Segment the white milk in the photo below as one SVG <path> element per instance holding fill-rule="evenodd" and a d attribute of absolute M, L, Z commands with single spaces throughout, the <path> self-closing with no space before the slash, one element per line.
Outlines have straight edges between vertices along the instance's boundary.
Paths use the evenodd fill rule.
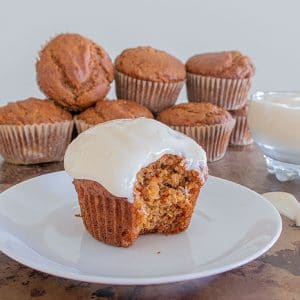
<path fill-rule="evenodd" d="M 254 95 L 250 104 L 248 120 L 251 132 L 255 141 L 261 148 L 265 155 L 280 161 L 293 164 L 300 164 L 300 93 L 263 93 L 259 92 Z"/>

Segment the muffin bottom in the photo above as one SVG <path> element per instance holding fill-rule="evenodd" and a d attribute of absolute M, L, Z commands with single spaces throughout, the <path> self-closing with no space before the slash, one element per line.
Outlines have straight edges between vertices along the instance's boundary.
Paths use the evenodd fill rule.
<path fill-rule="evenodd" d="M 216 105 L 221 107 L 227 110 L 235 110 L 239 109 L 243 107 L 247 101 L 247 95 L 251 86 L 251 78 L 241 79 L 228 79 L 205 76 L 195 74 L 187 73 L 187 93 L 189 102 L 209 102 Z"/>
<path fill-rule="evenodd" d="M 67 147 L 71 140 L 73 128 L 73 121 L 65 121 L 56 123 L 25 125 L 0 125 L 0 152 L 4 159 L 6 161 L 13 164 L 21 164 L 25 165 L 49 162 L 62 161 Z"/>
<path fill-rule="evenodd" d="M 223 124 L 210 125 L 200 126 L 180 126 L 168 125 L 173 129 L 183 133 L 192 138 L 200 145 L 201 145 L 206 152 L 208 162 L 213 162 L 219 160 L 223 158 L 226 152 L 229 142 L 231 134 L 235 124 L 235 120 L 233 119 Z"/>
<path fill-rule="evenodd" d="M 245 116 L 237 116 L 236 118 L 235 116 L 236 123 L 231 135 L 230 140 L 230 144 L 233 145 L 242 146 L 249 145 L 253 143 L 253 139 L 250 131 L 248 126 L 247 117 Z"/>
<path fill-rule="evenodd" d="M 143 80 L 137 79 L 129 76 L 115 70 L 116 92 L 117 98 L 122 99 L 128 99 L 133 100 L 147 107 L 151 111 L 156 114 L 165 109 L 175 104 L 179 94 L 185 82 L 185 80 L 177 82 L 172 82 L 168 83 Z"/>
<path fill-rule="evenodd" d="M 175 155 L 164 155 L 157 161 L 140 170 L 137 175 L 137 179 L 134 189 L 134 203 L 129 203 L 126 198 L 120 198 L 113 195 L 97 182 L 89 180 L 75 179 L 74 184 L 77 192 L 83 220 L 85 227 L 91 234 L 96 239 L 115 246 L 129 247 L 140 234 L 152 233 L 156 232 L 168 234 L 184 231 L 189 225 L 196 201 L 201 187 L 205 182 L 207 175 L 207 169 L 203 167 L 203 173 L 200 177 L 197 171 L 191 170 L 186 170 L 185 162 L 183 158 Z"/>

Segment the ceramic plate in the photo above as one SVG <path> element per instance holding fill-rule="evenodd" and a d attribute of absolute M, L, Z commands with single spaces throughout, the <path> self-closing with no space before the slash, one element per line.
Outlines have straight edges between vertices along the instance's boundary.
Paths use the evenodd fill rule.
<path fill-rule="evenodd" d="M 106 245 L 93 239 L 85 229 L 80 218 L 75 216 L 79 211 L 76 194 L 70 178 L 65 172 L 58 172 L 37 177 L 14 186 L 0 195 L 0 250 L 13 259 L 32 268 L 58 276 L 89 282 L 112 284 L 153 284 L 180 281 L 217 274 L 240 266 L 258 257 L 270 248 L 279 237 L 281 230 L 281 218 L 276 209 L 258 194 L 238 184 L 211 176 L 202 191 L 189 229 L 183 233 L 168 236 L 156 234 L 142 236 L 129 248 L 119 248 Z"/>

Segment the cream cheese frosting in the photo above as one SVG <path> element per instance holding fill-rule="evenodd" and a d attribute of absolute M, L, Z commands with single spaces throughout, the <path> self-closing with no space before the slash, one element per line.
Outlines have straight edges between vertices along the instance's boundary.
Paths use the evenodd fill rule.
<path fill-rule="evenodd" d="M 295 222 L 296 226 L 300 226 L 300 204 L 297 200 L 292 194 L 284 192 L 270 192 L 268 193 L 261 194 L 267 199 L 276 207 L 279 212 L 288 218 Z"/>
<path fill-rule="evenodd" d="M 200 171 L 201 168 L 206 167 L 206 152 L 194 140 L 184 135 L 153 119 L 138 118 L 136 119 L 129 119 L 115 120 L 99 124 L 83 132 L 68 146 L 64 160 L 64 166 L 67 173 L 72 177 L 76 179 L 86 179 L 96 181 L 106 188 L 109 192 L 118 197 L 126 197 L 128 201 L 133 202 L 133 188 L 136 178 L 136 176 L 140 169 L 159 159 L 165 154 L 172 154 L 181 156 L 185 158 L 188 169 L 193 169 Z"/>

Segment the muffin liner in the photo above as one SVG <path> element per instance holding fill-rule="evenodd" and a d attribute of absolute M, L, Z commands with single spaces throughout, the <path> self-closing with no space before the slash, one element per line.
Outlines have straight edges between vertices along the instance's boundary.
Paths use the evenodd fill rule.
<path fill-rule="evenodd" d="M 213 162 L 221 159 L 225 154 L 228 146 L 231 133 L 235 124 L 235 120 L 233 118 L 232 120 L 223 124 L 210 125 L 206 126 L 169 126 L 173 129 L 185 134 L 190 137 L 194 139 L 197 143 L 201 145 L 206 152 L 208 162 Z"/>
<path fill-rule="evenodd" d="M 253 141 L 251 133 L 248 126 L 247 117 L 245 116 L 237 116 L 236 118 L 235 116 L 236 123 L 231 135 L 230 140 L 230 144 L 235 145 L 240 145 L 242 146 L 251 144 Z"/>
<path fill-rule="evenodd" d="M 137 222 L 141 223 L 141 218 L 133 204 L 128 202 L 126 198 L 118 198 L 110 193 L 101 185 L 94 181 L 88 180 L 81 180 L 75 179 L 73 182 L 77 192 L 82 217 L 84 225 L 88 232 L 96 239 L 112 245 L 126 247 L 130 246 L 137 237 L 140 229 Z"/>
<path fill-rule="evenodd" d="M 124 99 L 133 100 L 145 106 L 154 113 L 157 113 L 175 104 L 179 94 L 185 82 L 185 80 L 177 82 L 167 83 L 157 82 L 137 79 L 126 75 L 120 72 L 115 71 L 116 93 L 118 99 Z"/>
<path fill-rule="evenodd" d="M 79 134 L 88 129 L 96 125 L 93 125 L 89 124 L 82 120 L 78 119 L 75 116 L 74 120 L 76 129 L 78 134 Z"/>
<path fill-rule="evenodd" d="M 48 162 L 61 161 L 63 160 L 66 149 L 71 140 L 73 128 L 73 121 L 64 121 L 66 122 L 49 123 L 26 125 L 0 125 L 0 153 L 7 162 L 14 164 L 24 164 L 24 165 Z"/>
<path fill-rule="evenodd" d="M 187 73 L 187 93 L 189 102 L 209 102 L 218 106 L 222 107 L 227 110 L 235 110 L 243 107 L 247 101 L 247 97 L 249 90 L 251 86 L 251 78 L 243 79 L 227 79 L 211 77 Z"/>

